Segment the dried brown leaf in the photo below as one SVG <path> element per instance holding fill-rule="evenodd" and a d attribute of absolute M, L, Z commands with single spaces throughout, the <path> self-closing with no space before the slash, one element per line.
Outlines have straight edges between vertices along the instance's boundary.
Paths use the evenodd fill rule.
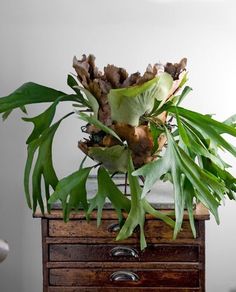
<path fill-rule="evenodd" d="M 178 79 L 180 74 L 185 70 L 187 64 L 187 60 L 188 59 L 184 58 L 178 63 L 174 63 L 176 64 L 171 63 L 167 63 L 165 66 L 165 72 L 169 73 L 173 78 L 175 80 L 177 80 Z"/>

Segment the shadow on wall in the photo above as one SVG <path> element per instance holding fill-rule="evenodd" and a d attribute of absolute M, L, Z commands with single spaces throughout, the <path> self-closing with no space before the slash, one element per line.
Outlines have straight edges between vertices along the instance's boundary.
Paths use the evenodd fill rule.
<path fill-rule="evenodd" d="M 236 292 L 236 288 L 232 288 L 234 289 L 230 289 L 229 292 Z"/>

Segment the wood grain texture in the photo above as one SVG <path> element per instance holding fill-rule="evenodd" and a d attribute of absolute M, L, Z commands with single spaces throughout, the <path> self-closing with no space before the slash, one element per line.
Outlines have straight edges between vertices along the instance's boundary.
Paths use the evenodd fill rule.
<path fill-rule="evenodd" d="M 49 220 L 49 236 L 54 237 L 76 237 L 97 238 L 101 237 L 106 238 L 115 238 L 119 232 L 111 232 L 111 226 L 118 223 L 116 220 L 110 220 L 106 219 L 108 220 L 103 220 L 102 224 L 98 228 L 96 220 L 92 220 L 88 223 L 84 220 L 72 220 L 66 223 L 61 220 Z M 163 239 L 172 240 L 173 236 L 173 229 L 169 226 L 163 222 L 159 220 L 147 220 L 145 223 L 145 237 L 155 239 Z M 193 238 L 192 232 L 188 221 L 184 221 L 183 223 L 181 232 L 178 235 L 177 239 L 189 239 Z M 135 238 L 139 237 L 138 231 L 131 236 L 131 237 Z"/>
<path fill-rule="evenodd" d="M 128 262 L 125 261 L 121 262 L 48 262 L 47 264 L 47 268 L 81 268 L 90 269 L 94 268 L 107 269 L 124 269 L 126 270 L 131 268 L 138 269 L 193 269 L 202 269 L 202 264 L 198 262 L 174 262 L 176 263 L 170 262 Z"/>
<path fill-rule="evenodd" d="M 122 287 L 124 288 L 118 287 L 68 287 L 51 287 L 53 286 L 49 287 L 48 292 L 127 292 L 125 291 L 132 292 L 201 292 L 200 289 L 196 288 L 174 288 L 168 287 L 164 288 L 152 287 L 141 287 L 143 288 L 135 287 L 136 288 L 128 287 Z"/>
<path fill-rule="evenodd" d="M 202 239 L 200 245 L 200 247 L 199 252 L 200 250 L 199 257 L 200 257 L 199 260 L 202 264 L 202 268 L 200 268 L 200 283 L 201 291 L 204 292 L 205 292 L 205 221 L 201 221 L 200 223 L 199 221 L 199 230 L 202 235 Z"/>
<path fill-rule="evenodd" d="M 208 209 L 203 205 L 199 203 L 194 211 L 194 216 L 196 220 L 208 220 L 210 217 Z M 52 210 L 49 215 L 49 213 L 45 213 L 43 216 L 39 209 L 38 209 L 34 215 L 35 218 L 42 218 L 42 217 L 50 219 L 62 219 L 63 215 L 61 210 Z M 102 219 L 117 219 L 117 213 L 112 209 L 110 210 L 103 210 L 102 215 Z M 72 212 L 70 216 L 70 219 L 87 219 L 85 214 L 82 210 L 78 212 Z M 167 215 L 170 215 L 173 219 L 174 215 L 173 210 L 161 210 L 161 212 Z M 96 219 L 97 217 L 97 212 L 93 211 L 91 214 L 90 218 L 92 219 Z M 146 218 L 147 220 L 152 219 L 150 220 L 155 219 L 155 217 L 147 213 Z M 188 219 L 188 215 L 186 211 L 184 213 L 184 219 Z M 127 217 L 127 213 L 123 212 L 124 219 L 125 218 Z"/>
<path fill-rule="evenodd" d="M 117 244 L 121 245 L 125 244 L 134 244 L 139 245 L 140 240 L 138 236 L 136 237 L 132 237 L 125 240 L 120 241 L 116 241 L 115 237 L 107 237 L 109 238 L 103 237 L 51 237 L 47 237 L 45 241 L 49 244 L 59 243 L 63 244 L 67 243 L 68 244 L 74 244 L 78 243 L 85 244 Z M 151 244 L 183 244 L 200 244 L 201 242 L 201 236 L 199 232 L 199 236 L 197 239 L 191 238 L 179 238 L 175 240 L 171 239 L 163 238 L 147 238 L 146 240 L 148 245 Z"/>
<path fill-rule="evenodd" d="M 135 245 L 114 245 L 104 244 L 106 245 L 92 244 L 88 245 L 84 244 L 50 244 L 49 247 L 49 261 L 83 261 L 87 262 L 96 261 L 102 262 L 106 261 L 111 262 L 129 261 L 140 262 L 154 262 L 152 261 L 161 262 L 195 262 L 199 260 L 199 247 L 196 245 L 154 244 L 150 244 L 144 251 L 140 251 L 139 246 Z"/>
<path fill-rule="evenodd" d="M 196 208 L 199 217 L 195 222 L 197 233 L 197 239 L 193 238 L 186 213 L 182 231 L 176 240 L 172 240 L 173 230 L 162 221 L 148 217 L 146 223 L 145 230 L 148 246 L 142 253 L 139 248 L 139 232 L 134 233 L 131 238 L 119 242 L 115 240 L 118 231 L 112 231 L 111 224 L 117 224 L 117 218 L 115 212 L 111 210 L 105 210 L 101 226 L 97 230 L 96 213 L 95 211 L 89 224 L 81 214 L 72 215 L 72 219 L 67 223 L 63 223 L 61 211 L 53 211 L 51 215 L 42 218 L 43 269 L 44 285 L 43 292 L 72 292 L 119 291 L 136 292 L 140 291 L 147 292 L 205 292 L 205 220 L 209 218 L 209 214 L 201 207 L 199 212 Z M 127 271 L 132 271 L 138 275 L 140 281 L 136 282 L 113 282 L 109 279 L 113 272 L 122 270 Z M 137 252 L 139 258 L 125 257 L 121 256 L 113 258 L 110 251 L 116 246 L 134 248 Z"/>
<path fill-rule="evenodd" d="M 42 244 L 42 255 L 43 273 L 43 292 L 47 292 L 48 290 L 48 289 L 49 271 L 47 267 L 47 263 L 49 259 L 48 256 L 48 246 L 46 243 L 46 238 L 48 235 L 48 220 L 44 218 L 44 219 L 41 220 L 41 226 Z"/>
<path fill-rule="evenodd" d="M 112 274 L 118 270 L 106 269 L 50 269 L 49 274 L 49 279 L 50 285 L 57 286 L 88 286 L 90 287 L 103 285 L 101 286 L 108 287 L 117 286 L 121 287 L 123 286 L 138 287 L 142 286 L 146 287 L 150 287 L 154 286 L 159 287 L 199 287 L 199 270 L 162 270 L 164 269 L 156 270 L 137 270 L 133 269 L 129 271 L 134 273 L 138 276 L 139 280 L 137 281 L 122 281 L 116 282 L 110 280 Z"/>

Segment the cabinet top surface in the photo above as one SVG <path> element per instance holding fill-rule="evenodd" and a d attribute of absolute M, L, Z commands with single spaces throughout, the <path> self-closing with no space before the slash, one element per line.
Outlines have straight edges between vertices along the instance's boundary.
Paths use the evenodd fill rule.
<path fill-rule="evenodd" d="M 200 203 L 196 205 L 196 207 L 194 211 L 194 216 L 196 220 L 208 220 L 210 217 L 208 209 L 203 205 Z M 51 212 L 50 213 L 46 213 L 43 215 L 38 209 L 34 215 L 35 218 L 40 218 L 57 219 L 61 219 L 63 218 L 63 214 L 61 209 L 57 209 L 55 210 L 51 210 Z M 102 215 L 102 219 L 117 219 L 117 214 L 115 210 L 113 209 L 104 209 Z M 72 212 L 70 216 L 70 219 L 86 219 L 85 212 L 84 212 L 80 210 L 79 212 Z M 170 209 L 162 209 L 161 212 L 167 215 L 170 215 L 170 217 L 174 217 L 174 210 Z M 90 216 L 91 219 L 96 219 L 97 217 L 97 211 L 93 211 Z M 155 217 L 147 213 L 146 218 L 147 219 L 155 219 Z M 188 219 L 188 215 L 186 210 L 184 213 L 184 219 Z M 127 217 L 127 213 L 124 212 L 123 214 L 125 218 Z"/>

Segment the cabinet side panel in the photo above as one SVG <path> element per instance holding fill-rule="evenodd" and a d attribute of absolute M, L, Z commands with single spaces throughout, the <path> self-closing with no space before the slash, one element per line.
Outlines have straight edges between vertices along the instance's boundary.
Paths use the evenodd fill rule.
<path fill-rule="evenodd" d="M 205 222 L 206 221 L 203 220 L 199 221 L 199 232 L 201 240 L 200 243 L 199 260 L 201 264 L 200 275 L 200 283 L 201 291 L 204 292 L 205 292 Z"/>
<path fill-rule="evenodd" d="M 42 218 L 41 221 L 42 243 L 42 257 L 43 281 L 43 292 L 48 292 L 48 282 L 49 274 L 47 266 L 48 258 L 48 245 L 46 242 L 46 238 L 48 235 L 48 219 L 46 219 Z"/>

